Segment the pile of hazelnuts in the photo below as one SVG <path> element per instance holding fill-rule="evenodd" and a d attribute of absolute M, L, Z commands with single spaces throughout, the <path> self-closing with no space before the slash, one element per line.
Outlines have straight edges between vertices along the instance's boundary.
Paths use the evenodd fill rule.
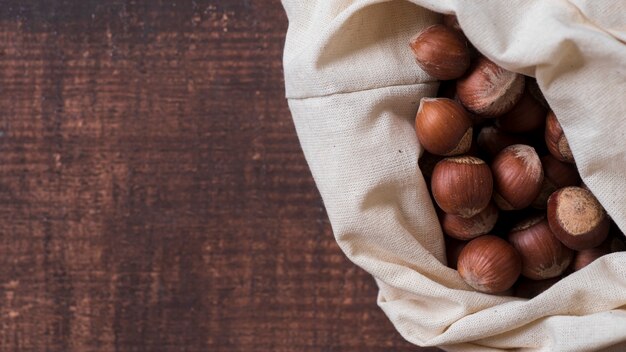
<path fill-rule="evenodd" d="M 513 295 L 529 298 L 542 292 L 564 276 L 582 268 L 601 256 L 625 249 L 623 235 L 611 220 L 599 202 L 582 182 L 566 137 L 556 116 L 551 110 L 533 78 L 506 70 L 479 54 L 466 39 L 454 16 L 444 16 L 444 23 L 430 26 L 417 35 L 410 44 L 418 64 L 426 73 L 442 81 L 437 98 L 422 98 L 414 123 L 418 140 L 425 151 L 419 161 L 420 168 L 429 185 L 446 241 L 448 262 L 472 288 L 485 293 Z"/>

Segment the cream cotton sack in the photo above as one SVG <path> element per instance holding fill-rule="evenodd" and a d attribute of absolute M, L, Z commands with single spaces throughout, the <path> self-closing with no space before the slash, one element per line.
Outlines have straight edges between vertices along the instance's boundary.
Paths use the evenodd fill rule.
<path fill-rule="evenodd" d="M 373 275 L 380 289 L 377 303 L 405 339 L 419 346 L 438 346 L 448 351 L 497 351 L 507 349 L 526 351 L 626 351 L 626 252 L 607 255 L 563 279 L 532 300 L 478 293 L 464 282 L 456 270 L 446 267 L 444 238 L 417 159 L 424 153 L 415 136 L 414 121 L 420 98 L 435 96 L 439 83 L 419 68 L 407 44 L 422 29 L 441 21 L 441 13 L 455 14 L 467 38 L 482 54 L 504 68 L 535 78 L 566 133 L 581 177 L 622 231 L 626 226 L 626 0 L 483 1 L 441 0 L 386 1 L 374 0 L 282 0 L 290 22 L 284 56 L 286 94 L 301 144 L 325 205 L 338 244 L 350 260 Z"/>

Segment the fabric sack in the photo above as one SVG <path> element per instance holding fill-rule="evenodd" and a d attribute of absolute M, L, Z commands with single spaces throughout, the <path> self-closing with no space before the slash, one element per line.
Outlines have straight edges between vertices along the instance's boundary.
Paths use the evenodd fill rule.
<path fill-rule="evenodd" d="M 470 1 L 454 0 L 282 0 L 290 22 L 284 56 L 286 94 L 301 144 L 324 202 L 338 244 L 351 261 L 373 275 L 380 289 L 377 303 L 405 339 L 420 346 L 438 346 L 449 351 L 487 351 L 509 349 L 524 351 L 559 351 L 626 350 L 626 253 L 613 253 L 572 274 L 532 300 L 478 293 L 469 287 L 454 270 L 447 267 L 442 233 L 417 160 L 422 152 L 414 132 L 414 119 L 421 97 L 434 96 L 439 83 L 418 68 L 408 47 L 409 40 L 425 27 L 441 21 L 441 13 L 456 14 L 467 37 L 482 54 L 508 70 L 535 77 L 565 131 L 582 178 L 620 228 L 626 228 L 626 0 L 499 0 Z"/>

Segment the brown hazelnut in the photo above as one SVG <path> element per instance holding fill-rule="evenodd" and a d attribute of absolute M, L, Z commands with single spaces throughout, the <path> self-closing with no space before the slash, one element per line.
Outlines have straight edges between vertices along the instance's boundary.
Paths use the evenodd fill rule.
<path fill-rule="evenodd" d="M 525 208 L 531 204 L 535 198 L 539 195 L 544 177 L 541 162 L 534 148 L 526 145 L 516 144 L 503 149 L 494 159 L 491 166 L 494 182 L 494 200 L 500 209 L 505 210 L 513 210 Z"/>
<path fill-rule="evenodd" d="M 450 99 L 444 98 L 422 98 L 416 116 L 415 125 L 417 137 L 424 149 L 433 154 L 449 156 L 463 154 L 467 152 L 470 148 L 472 143 L 472 122 L 466 110 L 458 103 Z"/>
<path fill-rule="evenodd" d="M 444 237 L 446 251 L 446 255 L 448 266 L 453 269 L 457 269 L 458 258 L 462 250 L 468 242 L 463 241 L 447 236 Z"/>
<path fill-rule="evenodd" d="M 521 272 L 521 259 L 519 254 L 511 245 L 501 238 L 491 235 L 484 235 L 470 241 L 463 249 L 460 254 L 457 266 L 459 273 L 466 283 L 478 291 L 488 293 L 496 293 L 505 291 L 512 287 L 518 278 Z"/>
<path fill-rule="evenodd" d="M 558 188 L 561 188 L 571 186 L 577 186 L 582 182 L 576 166 L 571 164 L 562 162 L 558 160 L 551 155 L 545 155 L 541 160 L 544 170 L 544 174 L 547 179 Z"/>
<path fill-rule="evenodd" d="M 568 247 L 575 250 L 580 250 L 592 248 L 598 246 L 607 238 L 610 227 L 610 221 L 601 205 L 591 192 L 580 187 L 566 187 L 558 190 L 551 195 L 548 200 L 547 211 L 549 224 L 552 231 L 559 240 Z"/>
<path fill-rule="evenodd" d="M 573 270 L 577 271 L 585 267 L 597 259 L 601 257 L 610 253 L 610 251 L 604 246 L 600 246 L 598 247 L 581 250 L 576 253 L 572 266 Z"/>
<path fill-rule="evenodd" d="M 464 218 L 459 216 L 448 214 L 444 214 L 441 220 L 442 227 L 444 232 L 451 237 L 461 240 L 469 240 L 488 233 L 492 230 L 498 218 L 498 209 L 491 202 L 486 208 L 476 215 L 469 218 Z"/>
<path fill-rule="evenodd" d="M 529 218 L 523 221 L 513 228 L 508 236 L 508 240 L 516 249 L 519 253 L 522 259 L 522 275 L 535 280 L 541 280 L 556 277 L 562 274 L 569 265 L 573 256 L 573 251 L 562 244 L 554 235 L 551 231 L 544 215 L 540 215 Z"/>
<path fill-rule="evenodd" d="M 624 236 L 620 231 L 615 224 L 611 224 L 611 228 L 609 232 L 609 235 L 605 241 L 600 245 L 594 248 L 581 250 L 576 253 L 571 268 L 572 270 L 577 271 L 583 268 L 597 259 L 605 255 L 612 253 L 626 250 L 626 247 L 623 241 Z"/>
<path fill-rule="evenodd" d="M 486 126 L 481 129 L 478 135 L 476 143 L 480 149 L 492 158 L 496 156 L 500 151 L 509 146 L 516 144 L 530 144 L 530 140 L 524 136 L 518 135 L 507 134 L 492 126 Z"/>
<path fill-rule="evenodd" d="M 546 155 L 541 158 L 541 160 L 544 172 L 544 179 L 541 191 L 538 197 L 533 201 L 532 206 L 539 209 L 545 209 L 547 206 L 547 201 L 550 195 L 555 191 L 560 188 L 571 186 L 578 186 L 581 182 L 581 180 L 575 165 L 559 161 L 551 155 Z"/>
<path fill-rule="evenodd" d="M 545 141 L 549 151 L 554 157 L 561 161 L 571 163 L 575 162 L 574 158 L 567 139 L 563 132 L 562 128 L 555 115 L 551 110 L 546 118 Z"/>
<path fill-rule="evenodd" d="M 514 105 L 512 109 L 496 119 L 496 126 L 502 131 L 512 133 L 521 133 L 528 132 L 539 129 L 544 126 L 547 110 L 539 102 L 534 99 L 528 91 L 526 91 L 518 103 Z"/>
<path fill-rule="evenodd" d="M 478 158 L 469 156 L 447 158 L 441 161 L 435 166 L 431 180 L 431 188 L 433 197 L 440 208 L 446 213 L 468 218 L 479 213 L 489 205 L 493 187 L 493 180 L 489 167 L 485 162 Z"/>
<path fill-rule="evenodd" d="M 440 24 L 436 24 L 426 28 L 411 41 L 410 46 L 420 67 L 431 76 L 439 80 L 446 80 L 455 79 L 463 75 L 469 66 L 470 62 L 470 53 L 465 39 L 460 33 L 455 30 Z"/>
<path fill-rule="evenodd" d="M 471 112 L 485 116 L 494 117 L 503 114 L 511 109 L 520 99 L 524 90 L 524 76 L 505 70 L 486 58 L 480 57 L 470 68 L 465 76 L 457 80 L 457 95 L 463 105 Z"/>

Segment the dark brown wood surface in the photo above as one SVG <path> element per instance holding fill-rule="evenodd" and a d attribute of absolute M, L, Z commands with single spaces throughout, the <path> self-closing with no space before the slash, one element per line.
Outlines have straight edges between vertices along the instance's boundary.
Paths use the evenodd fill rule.
<path fill-rule="evenodd" d="M 0 351 L 417 351 L 400 337 L 376 305 L 376 285 L 367 274 L 347 261 L 335 243 L 324 209 L 300 148 L 285 100 L 281 58 L 287 22 L 279 0 L 201 1 L 3 0 L 0 15 L 0 306 Z"/>

